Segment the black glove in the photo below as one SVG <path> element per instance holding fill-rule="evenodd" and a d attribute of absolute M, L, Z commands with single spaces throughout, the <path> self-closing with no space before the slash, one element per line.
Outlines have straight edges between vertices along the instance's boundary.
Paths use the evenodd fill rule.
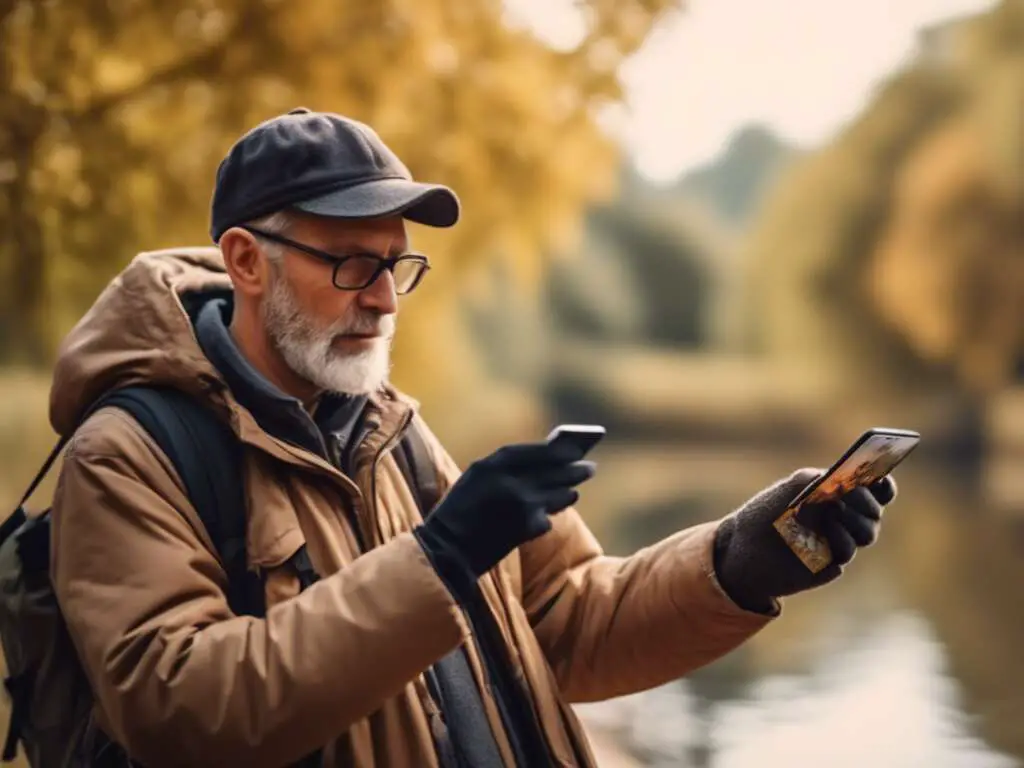
<path fill-rule="evenodd" d="M 549 531 L 552 526 L 549 517 L 576 503 L 579 495 L 574 487 L 594 476 L 595 464 L 580 460 L 581 456 L 572 445 L 549 446 L 545 443 L 509 445 L 472 464 L 455 483 L 441 502 L 414 533 L 441 576 L 452 587 L 464 585 L 467 578 L 474 580 L 488 571 L 520 545 Z"/>
<path fill-rule="evenodd" d="M 832 562 L 817 574 L 811 572 L 790 549 L 773 524 L 802 489 L 822 474 L 820 470 L 803 469 L 759 493 L 722 521 L 717 532 L 714 548 L 714 567 L 721 585 L 734 602 L 747 610 L 774 615 L 780 609 L 775 599 L 817 587 L 836 579 L 854 556 L 858 548 L 870 546 L 877 539 L 884 507 L 896 497 L 897 487 L 892 477 L 885 477 L 869 488 L 857 488 L 835 501 L 801 507 L 796 520 L 827 539 L 832 553 Z"/>

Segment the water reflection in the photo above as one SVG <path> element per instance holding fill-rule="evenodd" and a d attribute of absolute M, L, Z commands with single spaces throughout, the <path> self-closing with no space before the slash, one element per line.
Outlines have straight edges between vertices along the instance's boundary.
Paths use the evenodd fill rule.
<path fill-rule="evenodd" d="M 890 509 L 881 541 L 860 555 L 843 578 L 827 588 L 787 600 L 783 617 L 738 651 L 686 679 L 644 694 L 578 708 L 588 723 L 614 733 L 643 763 L 653 766 L 856 766 L 1001 768 L 1024 764 L 1024 614 L 1020 595 L 1024 584 L 1024 540 L 1016 506 L 996 502 L 983 484 L 950 469 L 919 462 L 900 471 L 901 500 Z M 820 462 L 801 452 L 763 454 L 663 446 L 608 446 L 598 448 L 599 473 L 580 506 L 609 552 L 630 552 L 689 524 L 716 517 L 791 468 Z M 1001 487 L 999 499 L 1011 498 Z"/>

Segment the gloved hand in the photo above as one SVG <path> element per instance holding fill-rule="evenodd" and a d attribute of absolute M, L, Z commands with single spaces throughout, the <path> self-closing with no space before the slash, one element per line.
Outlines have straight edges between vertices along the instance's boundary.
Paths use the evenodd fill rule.
<path fill-rule="evenodd" d="M 801 507 L 796 520 L 826 538 L 832 552 L 832 562 L 817 574 L 811 572 L 790 549 L 773 525 L 801 490 L 822 474 L 820 470 L 802 469 L 757 494 L 719 524 L 714 547 L 714 566 L 719 582 L 732 600 L 745 609 L 766 614 L 776 614 L 779 610 L 777 598 L 818 587 L 836 579 L 854 556 L 858 548 L 870 546 L 877 539 L 884 507 L 896 497 L 897 487 L 891 476 L 884 478 L 869 488 L 857 488 L 835 501 Z"/>
<path fill-rule="evenodd" d="M 595 464 L 581 460 L 581 454 L 571 445 L 548 446 L 545 442 L 506 446 L 469 466 L 425 521 L 414 533 L 442 577 L 450 583 L 467 573 L 474 579 L 489 571 L 518 546 L 549 531 L 552 526 L 549 517 L 576 503 L 579 495 L 574 487 L 594 476 Z M 461 566 L 462 574 L 455 572 Z"/>

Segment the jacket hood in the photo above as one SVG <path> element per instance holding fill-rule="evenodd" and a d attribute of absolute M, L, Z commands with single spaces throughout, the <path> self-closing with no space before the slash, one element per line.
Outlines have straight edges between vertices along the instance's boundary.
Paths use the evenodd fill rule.
<path fill-rule="evenodd" d="M 190 297 L 220 293 L 230 295 L 231 283 L 218 248 L 199 247 L 140 252 L 102 292 L 93 305 L 63 340 L 54 369 L 49 408 L 51 425 L 60 436 L 72 433 L 93 402 L 114 388 L 141 383 L 166 384 L 197 395 L 209 389 L 211 382 L 221 382 L 221 377 L 203 353 L 197 341 L 190 313 Z"/>

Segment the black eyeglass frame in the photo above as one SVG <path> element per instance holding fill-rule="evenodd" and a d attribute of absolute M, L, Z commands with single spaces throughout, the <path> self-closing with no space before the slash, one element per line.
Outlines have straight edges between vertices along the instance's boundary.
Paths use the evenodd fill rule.
<path fill-rule="evenodd" d="M 373 253 L 360 253 L 341 256 L 324 251 L 278 234 L 247 225 L 240 225 L 240 228 L 254 235 L 302 252 L 333 266 L 332 283 L 336 289 L 357 291 L 370 287 L 380 276 L 384 270 L 390 270 L 394 277 L 394 271 L 398 264 L 404 262 L 412 262 L 419 265 L 420 269 L 412 283 L 406 290 L 400 292 L 396 281 L 396 292 L 400 295 L 411 293 L 420 283 L 431 267 L 428 259 L 425 255 L 417 253 L 408 253 L 393 257 L 383 257 Z M 369 258 L 378 261 L 378 267 L 364 284 L 357 286 L 343 286 L 338 284 L 337 275 L 342 265 L 353 258 Z"/>

